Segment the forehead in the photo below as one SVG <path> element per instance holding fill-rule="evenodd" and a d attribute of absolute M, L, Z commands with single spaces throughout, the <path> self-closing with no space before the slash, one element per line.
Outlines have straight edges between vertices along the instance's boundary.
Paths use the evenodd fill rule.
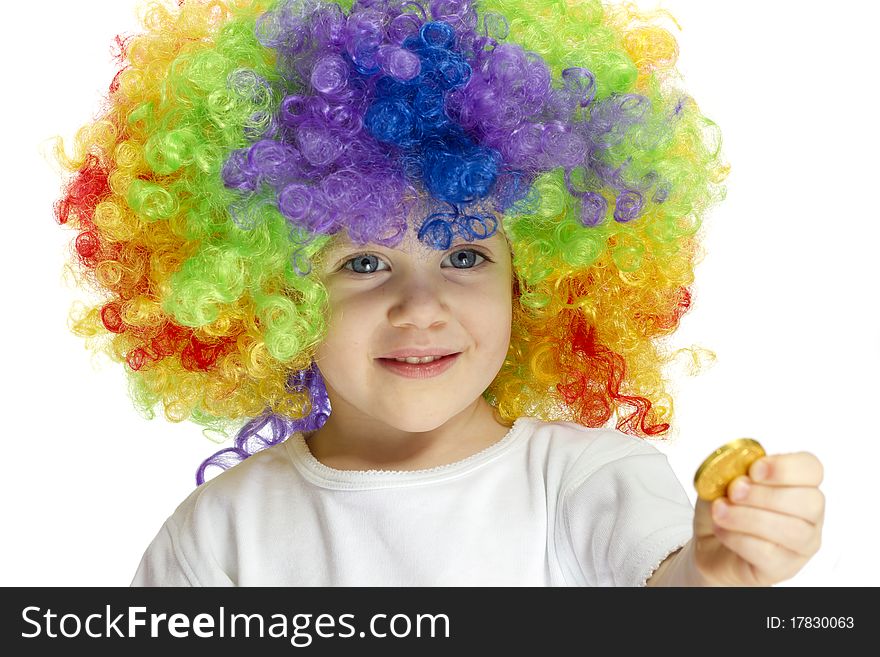
<path fill-rule="evenodd" d="M 441 253 L 440 249 L 434 249 L 418 240 L 417 231 L 410 223 L 402 240 L 394 248 L 370 242 L 366 244 L 359 244 L 352 241 L 346 229 L 342 229 L 332 237 L 323 250 L 324 254 L 328 256 L 340 252 L 359 249 L 374 248 L 406 252 L 412 254 L 420 253 L 426 255 L 433 253 Z M 493 248 L 507 246 L 507 240 L 499 220 L 496 230 L 490 237 L 469 241 L 456 234 L 450 244 L 450 249 L 464 244 L 480 244 Z"/>

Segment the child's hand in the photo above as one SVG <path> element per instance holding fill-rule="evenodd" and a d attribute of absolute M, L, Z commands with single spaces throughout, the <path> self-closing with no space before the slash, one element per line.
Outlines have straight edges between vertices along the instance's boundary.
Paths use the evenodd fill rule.
<path fill-rule="evenodd" d="M 728 487 L 727 494 L 711 502 L 698 498 L 694 517 L 695 567 L 710 586 L 769 586 L 794 576 L 819 549 L 824 518 L 825 497 L 818 487 L 823 478 L 823 465 L 812 453 L 804 452 L 764 456 L 752 464 L 749 473 L 733 480 Z M 718 514 L 722 504 L 726 505 L 726 513 Z"/>

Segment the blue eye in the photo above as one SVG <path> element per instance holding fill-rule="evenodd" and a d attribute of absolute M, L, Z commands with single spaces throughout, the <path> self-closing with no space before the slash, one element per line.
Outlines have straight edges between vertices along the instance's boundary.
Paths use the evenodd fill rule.
<path fill-rule="evenodd" d="M 479 252 L 473 249 L 462 249 L 450 254 L 450 257 L 454 267 L 458 269 L 469 269 L 473 268 L 481 262 L 476 260 L 478 258 L 482 258 L 483 261 L 488 259 Z M 465 266 L 459 267 L 458 265 L 462 264 Z"/>
<path fill-rule="evenodd" d="M 344 262 L 342 267 L 357 274 L 370 274 L 384 270 L 379 267 L 380 263 L 384 264 L 384 261 L 376 255 L 368 253 L 362 253 Z M 472 269 L 486 260 L 492 260 L 475 249 L 461 249 L 452 253 L 448 257 L 452 263 L 453 268 L 460 269 Z M 386 264 L 385 269 L 389 269 Z"/>
<path fill-rule="evenodd" d="M 368 274 L 378 272 L 378 263 L 382 262 L 378 257 L 372 254 L 360 254 L 344 263 L 343 267 L 357 273 Z M 357 269 L 357 267 L 364 267 L 364 271 Z M 351 263 L 352 267 L 348 267 Z"/>

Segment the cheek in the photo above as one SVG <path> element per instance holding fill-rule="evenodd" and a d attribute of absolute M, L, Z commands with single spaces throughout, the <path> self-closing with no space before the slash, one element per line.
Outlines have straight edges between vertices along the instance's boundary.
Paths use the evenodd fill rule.
<path fill-rule="evenodd" d="M 381 294 L 341 294 L 335 295 L 331 293 L 330 298 L 326 333 L 319 350 L 324 358 L 351 367 L 364 362 L 368 362 L 373 344 L 373 338 L 387 320 L 385 313 L 385 304 Z"/>
<path fill-rule="evenodd" d="M 469 310 L 467 314 L 469 327 L 472 334 L 487 354 L 506 354 L 509 344 L 511 332 L 512 310 L 512 298 L 510 288 L 505 284 L 494 285 L 482 295 L 473 299 Z"/>
<path fill-rule="evenodd" d="M 328 370 L 331 366 L 337 368 L 348 363 L 349 367 L 353 364 L 353 357 L 358 346 L 366 341 L 367 332 L 366 328 L 368 324 L 360 309 L 352 308 L 350 304 L 341 303 L 331 296 L 329 309 L 326 320 L 326 331 L 324 337 L 316 351 L 317 356 Z M 352 320 L 356 317 L 361 317 L 361 322 Z"/>

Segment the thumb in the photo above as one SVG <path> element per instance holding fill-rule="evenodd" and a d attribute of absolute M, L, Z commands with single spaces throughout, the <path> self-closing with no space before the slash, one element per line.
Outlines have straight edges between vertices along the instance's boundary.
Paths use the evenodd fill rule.
<path fill-rule="evenodd" d="M 695 505 L 694 526 L 694 538 L 700 538 L 710 536 L 714 536 L 712 515 L 711 511 L 713 503 L 698 497 Z"/>

